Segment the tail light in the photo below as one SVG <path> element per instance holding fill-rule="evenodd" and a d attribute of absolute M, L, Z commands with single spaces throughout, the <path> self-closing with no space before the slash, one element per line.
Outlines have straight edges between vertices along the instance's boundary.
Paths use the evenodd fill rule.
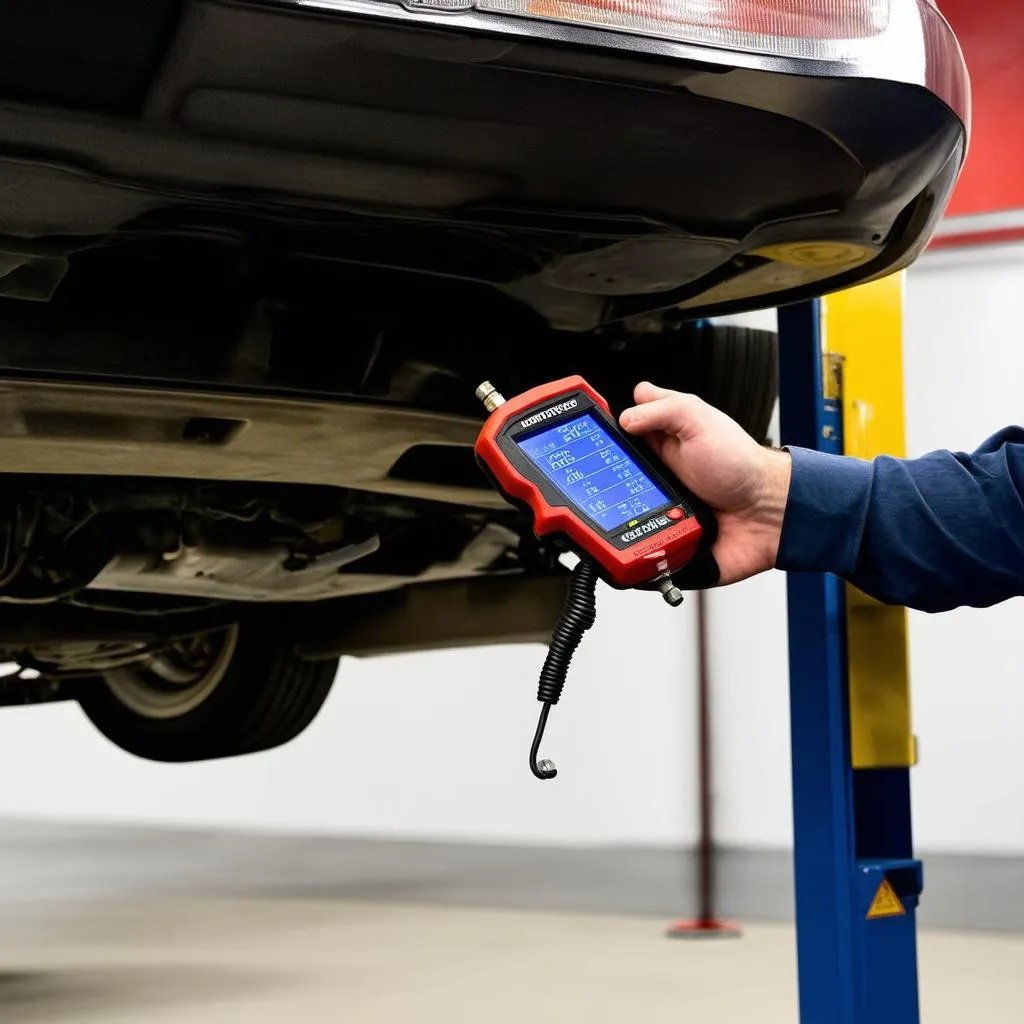
<path fill-rule="evenodd" d="M 923 0 L 922 18 L 926 64 L 925 85 L 946 102 L 961 117 L 970 132 L 972 115 L 971 87 L 970 78 L 958 40 L 933 0 Z"/>
<path fill-rule="evenodd" d="M 580 24 L 728 50 L 855 65 L 854 73 L 900 80 L 929 87 L 967 122 L 970 112 L 969 81 L 957 40 L 932 0 L 474 0 L 477 10 Z M 799 74 L 799 67 L 786 69 Z"/>
<path fill-rule="evenodd" d="M 753 49 L 799 56 L 814 56 L 814 44 L 823 41 L 854 41 L 877 36 L 888 27 L 892 0 L 483 0 L 480 7 L 568 21 L 577 21 L 731 48 Z"/>

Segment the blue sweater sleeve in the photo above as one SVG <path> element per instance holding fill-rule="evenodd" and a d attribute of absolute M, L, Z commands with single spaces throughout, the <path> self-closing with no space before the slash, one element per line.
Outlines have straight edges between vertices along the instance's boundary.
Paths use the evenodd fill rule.
<path fill-rule="evenodd" d="M 1024 428 L 1009 427 L 992 437 L 972 454 L 939 451 L 911 461 L 881 456 L 871 462 L 792 448 L 792 476 L 777 565 L 780 569 L 823 571 L 837 574 L 880 601 L 935 612 L 962 606 L 986 607 L 1024 593 Z"/>

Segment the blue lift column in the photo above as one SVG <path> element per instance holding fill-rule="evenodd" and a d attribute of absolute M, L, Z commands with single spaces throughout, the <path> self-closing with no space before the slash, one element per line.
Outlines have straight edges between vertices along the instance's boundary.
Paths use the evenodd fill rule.
<path fill-rule="evenodd" d="M 881 606 L 830 575 L 793 573 L 788 578 L 788 604 L 797 935 L 801 1024 L 919 1024 L 915 910 L 923 887 L 922 866 L 913 856 L 909 770 L 917 754 L 910 730 L 905 611 Z M 891 279 L 836 297 L 787 308 L 779 312 L 781 437 L 784 445 L 871 456 L 880 443 L 892 449 L 902 445 L 903 417 L 901 359 L 902 280 Z M 852 395 L 847 391 L 855 380 L 860 390 Z"/>

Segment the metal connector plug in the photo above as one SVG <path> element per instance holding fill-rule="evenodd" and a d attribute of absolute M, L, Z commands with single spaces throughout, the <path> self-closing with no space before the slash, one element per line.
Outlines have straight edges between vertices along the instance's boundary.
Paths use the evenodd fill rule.
<path fill-rule="evenodd" d="M 475 392 L 476 397 L 483 403 L 488 412 L 493 412 L 498 408 L 505 404 L 505 398 L 493 385 L 490 381 L 485 381 L 478 386 Z"/>
<path fill-rule="evenodd" d="M 666 603 L 673 607 L 679 607 L 684 601 L 684 596 L 682 591 L 676 587 L 670 578 L 665 578 L 659 584 L 659 590 L 663 597 Z"/>

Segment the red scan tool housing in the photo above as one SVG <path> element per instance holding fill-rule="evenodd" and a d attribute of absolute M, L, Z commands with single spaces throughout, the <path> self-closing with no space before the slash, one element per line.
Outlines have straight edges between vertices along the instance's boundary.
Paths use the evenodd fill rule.
<path fill-rule="evenodd" d="M 485 422 L 475 445 L 476 455 L 498 489 L 511 502 L 532 512 L 537 537 L 561 537 L 574 552 L 593 561 L 607 582 L 620 589 L 642 587 L 684 568 L 698 550 L 703 531 L 687 495 L 648 451 L 623 432 L 615 420 L 606 401 L 581 376 L 571 376 L 528 390 L 497 407 Z M 654 504 L 634 512 L 627 503 L 599 512 L 571 495 L 526 454 L 521 444 L 538 434 L 562 427 L 569 431 L 582 420 L 595 425 L 602 439 L 619 452 L 633 477 L 651 486 L 646 493 L 655 497 Z"/>

